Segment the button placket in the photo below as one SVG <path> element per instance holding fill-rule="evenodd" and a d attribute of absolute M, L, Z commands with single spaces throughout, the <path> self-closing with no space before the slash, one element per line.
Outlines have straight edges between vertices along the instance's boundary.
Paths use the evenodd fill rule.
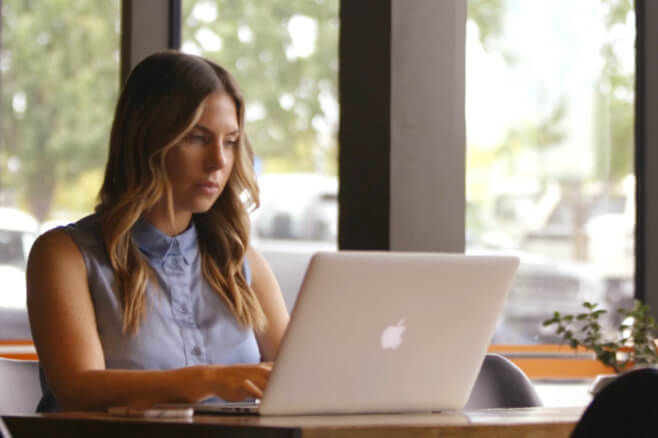
<path fill-rule="evenodd" d="M 169 276 L 176 276 L 176 277 L 184 275 L 185 271 L 185 265 L 184 258 L 179 255 L 166 255 L 163 264 L 163 271 Z"/>
<path fill-rule="evenodd" d="M 189 337 L 189 342 L 186 342 L 186 353 L 188 365 L 195 365 L 206 364 L 207 360 L 205 351 L 204 347 L 203 338 L 201 334 L 198 330 L 187 330 L 187 334 Z"/>
<path fill-rule="evenodd" d="M 180 251 L 179 243 L 174 239 L 167 253 L 164 258 L 162 266 L 169 283 L 171 291 L 172 312 L 175 320 L 182 326 L 189 326 L 194 324 L 190 309 L 191 309 L 191 302 L 189 292 L 189 275 L 186 275 L 187 265 L 183 256 Z"/>
<path fill-rule="evenodd" d="M 191 298 L 187 289 L 182 287 L 172 288 L 172 310 L 173 316 L 180 326 L 185 327 L 196 327 L 196 323 L 194 319 L 192 308 Z"/>
<path fill-rule="evenodd" d="M 191 293 L 190 267 L 183 255 L 181 254 L 180 249 L 176 241 L 174 241 L 163 261 L 163 269 L 170 285 L 171 291 L 171 296 L 172 314 L 181 331 L 182 341 L 182 346 L 186 360 L 186 365 L 195 365 L 204 363 L 205 355 L 202 342 L 194 315 L 192 298 Z"/>

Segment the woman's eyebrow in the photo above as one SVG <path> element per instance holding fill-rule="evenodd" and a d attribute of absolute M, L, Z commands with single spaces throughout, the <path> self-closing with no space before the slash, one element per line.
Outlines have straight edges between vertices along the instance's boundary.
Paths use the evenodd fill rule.
<path fill-rule="evenodd" d="M 212 133 L 212 130 L 200 124 L 196 124 L 193 128 L 194 129 L 199 129 L 208 133 Z"/>
<path fill-rule="evenodd" d="M 209 134 L 213 134 L 214 132 L 209 128 L 203 125 L 199 124 L 198 124 L 193 127 L 193 129 L 199 129 Z M 240 133 L 239 129 L 236 129 L 225 135 L 229 136 L 234 135 L 239 135 Z"/>

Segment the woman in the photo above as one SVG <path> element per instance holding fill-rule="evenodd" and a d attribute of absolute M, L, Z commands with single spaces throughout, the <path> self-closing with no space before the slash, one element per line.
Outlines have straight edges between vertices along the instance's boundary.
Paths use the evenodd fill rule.
<path fill-rule="evenodd" d="M 288 317 L 279 287 L 265 259 L 249 245 L 249 220 L 246 208 L 258 205 L 258 191 L 252 165 L 252 153 L 244 128 L 244 103 L 235 81 L 222 67 L 202 58 L 167 50 L 144 59 L 131 73 L 118 101 L 110 139 L 110 152 L 96 212 L 78 222 L 41 235 L 30 253 L 27 272 L 28 307 L 33 336 L 43 372 L 44 397 L 38 410 L 97 410 L 120 405 L 145 406 L 156 403 L 197 401 L 212 397 L 233 400 L 262 396 Z"/>

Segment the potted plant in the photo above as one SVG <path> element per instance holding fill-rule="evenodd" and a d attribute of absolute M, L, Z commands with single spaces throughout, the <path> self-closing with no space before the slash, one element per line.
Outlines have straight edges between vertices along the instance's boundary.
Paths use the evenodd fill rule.
<path fill-rule="evenodd" d="M 654 318 L 650 315 L 649 306 L 635 299 L 632 308 L 617 310 L 625 317 L 619 327 L 615 338 L 609 339 L 604 338 L 599 321 L 600 317 L 608 312 L 604 309 L 599 309 L 597 303 L 583 302 L 584 312 L 576 315 L 563 315 L 558 312 L 554 312 L 553 317 L 543 322 L 544 326 L 556 326 L 556 333 L 571 347 L 575 349 L 581 346 L 593 351 L 599 361 L 606 366 L 618 373 L 637 367 L 658 365 L 658 352 L 656 346 L 656 324 Z M 592 388 L 593 393 L 597 392 L 617 374 L 608 377 L 598 376 Z"/>

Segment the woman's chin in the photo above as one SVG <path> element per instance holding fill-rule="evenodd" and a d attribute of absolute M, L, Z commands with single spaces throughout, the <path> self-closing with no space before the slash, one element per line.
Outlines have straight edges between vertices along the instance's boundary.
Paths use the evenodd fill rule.
<path fill-rule="evenodd" d="M 216 200 L 216 199 L 212 202 L 208 201 L 204 202 L 199 202 L 192 206 L 191 210 L 193 214 L 202 214 L 207 212 L 211 209 L 214 204 Z"/>

